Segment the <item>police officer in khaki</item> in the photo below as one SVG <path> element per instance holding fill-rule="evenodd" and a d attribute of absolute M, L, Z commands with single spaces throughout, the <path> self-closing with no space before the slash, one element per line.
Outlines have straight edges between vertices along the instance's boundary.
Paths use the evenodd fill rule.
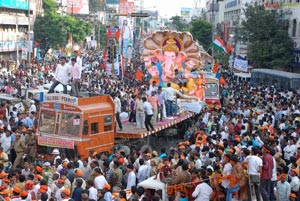
<path fill-rule="evenodd" d="M 24 141 L 23 142 L 20 138 L 20 134 L 18 133 L 16 133 L 16 139 L 13 145 L 13 147 L 15 150 L 16 154 L 16 158 L 14 162 L 13 168 L 15 169 L 17 166 L 21 164 L 22 160 L 22 158 L 24 155 L 26 148 Z"/>
<path fill-rule="evenodd" d="M 36 146 L 35 135 L 33 134 L 33 130 L 32 128 L 28 128 L 27 131 L 26 137 L 25 138 L 25 142 L 27 149 L 26 151 L 27 157 L 31 162 L 33 162 L 35 158 L 35 144 Z"/>

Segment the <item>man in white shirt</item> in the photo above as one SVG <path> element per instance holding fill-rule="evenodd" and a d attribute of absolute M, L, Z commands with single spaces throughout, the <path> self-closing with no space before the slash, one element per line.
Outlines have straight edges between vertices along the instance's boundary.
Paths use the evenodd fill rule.
<path fill-rule="evenodd" d="M 60 64 L 58 64 L 56 68 L 54 77 L 54 81 L 49 90 L 48 93 L 54 93 L 54 90 L 57 85 L 62 84 L 63 86 L 63 93 L 66 94 L 67 94 L 67 85 L 70 78 L 70 67 L 66 62 L 66 57 L 62 56 L 60 60 Z"/>
<path fill-rule="evenodd" d="M 94 182 L 92 180 L 88 180 L 87 183 L 87 188 L 89 192 L 89 198 L 95 200 L 97 200 L 97 190 L 94 186 Z"/>
<path fill-rule="evenodd" d="M 136 186 L 136 176 L 133 170 L 134 168 L 132 164 L 128 164 L 127 167 L 127 171 L 129 172 L 128 175 L 127 185 L 126 189 L 131 189 L 132 186 Z"/>
<path fill-rule="evenodd" d="M 211 187 L 208 185 L 209 181 L 209 178 L 206 176 L 202 176 L 202 180 L 203 182 L 197 185 L 193 193 L 192 192 L 192 197 L 195 198 L 194 201 L 210 201 L 211 196 L 213 191 Z"/>
<path fill-rule="evenodd" d="M 78 64 L 77 62 L 76 64 L 76 59 L 74 58 L 71 59 L 70 77 L 72 80 L 71 87 L 72 85 L 72 94 L 77 97 L 79 96 L 79 85 L 81 77 L 81 68 Z"/>
<path fill-rule="evenodd" d="M 122 123 L 120 119 L 121 107 L 121 102 L 118 96 L 119 96 L 119 93 L 115 94 L 113 96 L 115 107 L 115 114 L 116 120 L 118 124 L 120 132 L 121 130 L 122 132 Z"/>
<path fill-rule="evenodd" d="M 11 131 L 6 131 L 4 135 L 3 133 L 0 141 L 1 142 L 1 146 L 3 149 L 3 151 L 9 155 L 10 154 L 11 142 L 12 142 L 11 135 Z"/>
<path fill-rule="evenodd" d="M 138 182 L 139 183 L 145 180 L 150 176 L 148 175 L 147 175 L 149 171 L 148 172 L 148 167 L 145 163 L 144 165 L 144 159 L 139 159 L 139 161 L 140 167 L 139 167 L 137 176 Z"/>
<path fill-rule="evenodd" d="M 144 97 L 142 98 L 143 102 L 143 109 L 146 115 L 145 120 L 145 124 L 147 131 L 150 131 L 149 126 L 153 132 L 154 128 L 151 122 L 152 116 L 153 116 L 153 112 L 152 105 L 148 102 L 146 97 Z"/>
<path fill-rule="evenodd" d="M 166 112 L 167 117 L 173 116 L 176 113 L 175 108 L 176 96 L 178 93 L 176 90 L 171 87 L 171 83 L 168 83 L 166 89 L 164 89 L 165 93 L 166 105 Z"/>
<path fill-rule="evenodd" d="M 296 169 L 291 169 L 290 176 L 291 174 L 291 183 L 290 181 L 291 193 L 292 193 L 296 195 L 298 195 L 300 187 L 300 180 L 298 176 L 299 174 L 299 170 L 295 168 Z"/>
<path fill-rule="evenodd" d="M 94 170 L 95 174 L 95 178 L 94 181 L 95 187 L 97 190 L 102 189 L 104 188 L 102 187 L 106 184 L 108 184 L 108 183 L 102 173 L 101 169 L 99 168 L 95 168 Z"/>
<path fill-rule="evenodd" d="M 243 163 L 247 163 L 248 165 L 248 169 L 249 179 L 250 185 L 253 185 L 255 189 L 255 192 L 257 201 L 260 201 L 260 189 L 259 191 L 260 185 L 260 172 L 263 165 L 263 162 L 261 158 L 257 156 L 258 152 L 258 148 L 256 147 L 252 147 L 251 154 L 252 155 L 247 156 L 244 161 Z"/>
<path fill-rule="evenodd" d="M 225 177 L 231 174 L 232 172 L 232 164 L 231 166 L 229 155 L 225 155 L 223 161 L 225 164 L 223 169 L 222 176 Z M 226 189 L 228 188 L 230 181 L 229 179 L 225 179 L 227 180 L 222 180 L 222 186 Z"/>
<path fill-rule="evenodd" d="M 33 113 L 32 112 L 36 113 L 36 109 L 35 102 L 36 101 L 32 100 L 30 102 L 29 114 Z"/>

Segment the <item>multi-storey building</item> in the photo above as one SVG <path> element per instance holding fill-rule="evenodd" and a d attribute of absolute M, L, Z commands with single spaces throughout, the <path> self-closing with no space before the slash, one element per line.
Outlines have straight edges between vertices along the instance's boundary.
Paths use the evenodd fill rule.
<path fill-rule="evenodd" d="M 42 0 L 9 0 L 11 1 L 5 0 L 0 2 L 0 60 L 6 63 L 10 60 L 16 62 L 20 62 L 23 60 L 27 60 L 29 56 L 33 50 L 33 40 L 34 36 L 33 31 L 33 27 L 36 16 L 38 13 L 42 12 Z"/>

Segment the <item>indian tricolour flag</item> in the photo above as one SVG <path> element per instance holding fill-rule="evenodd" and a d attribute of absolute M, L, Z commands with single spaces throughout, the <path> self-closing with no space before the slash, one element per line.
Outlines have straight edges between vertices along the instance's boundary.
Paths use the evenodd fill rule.
<path fill-rule="evenodd" d="M 223 41 L 222 40 L 218 35 L 214 41 L 213 40 L 212 46 L 216 49 L 222 52 L 223 52 L 227 53 L 226 46 L 225 46 Z"/>

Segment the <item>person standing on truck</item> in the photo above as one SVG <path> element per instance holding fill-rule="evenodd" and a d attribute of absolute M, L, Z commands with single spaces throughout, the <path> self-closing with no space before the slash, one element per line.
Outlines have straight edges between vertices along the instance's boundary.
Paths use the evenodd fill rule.
<path fill-rule="evenodd" d="M 49 93 L 54 93 L 54 91 L 55 87 L 62 83 L 63 87 L 63 93 L 66 94 L 67 94 L 67 85 L 70 78 L 70 68 L 69 64 L 66 63 L 66 56 L 65 58 L 64 56 L 60 58 L 60 62 L 57 66 L 55 71 L 54 80 L 48 92 Z"/>
<path fill-rule="evenodd" d="M 81 78 L 81 68 L 78 64 L 77 62 L 76 64 L 76 58 L 72 58 L 71 61 L 71 66 L 70 77 L 72 81 L 71 85 L 72 87 L 72 95 L 76 96 L 77 98 L 79 95 L 79 85 Z"/>
<path fill-rule="evenodd" d="M 122 132 L 123 126 L 122 128 L 122 123 L 120 119 L 121 107 L 121 102 L 118 96 L 119 96 L 119 93 L 115 93 L 117 94 L 113 94 L 113 96 L 112 96 L 114 100 L 115 108 L 115 114 L 116 120 L 118 124 L 120 132 L 121 130 Z"/>
<path fill-rule="evenodd" d="M 148 102 L 146 97 L 144 97 L 142 98 L 143 102 L 143 109 L 146 115 L 145 120 L 145 124 L 147 131 L 150 131 L 149 126 L 153 132 L 154 130 L 154 128 L 151 122 L 151 121 L 153 114 L 153 110 L 151 104 Z"/>

